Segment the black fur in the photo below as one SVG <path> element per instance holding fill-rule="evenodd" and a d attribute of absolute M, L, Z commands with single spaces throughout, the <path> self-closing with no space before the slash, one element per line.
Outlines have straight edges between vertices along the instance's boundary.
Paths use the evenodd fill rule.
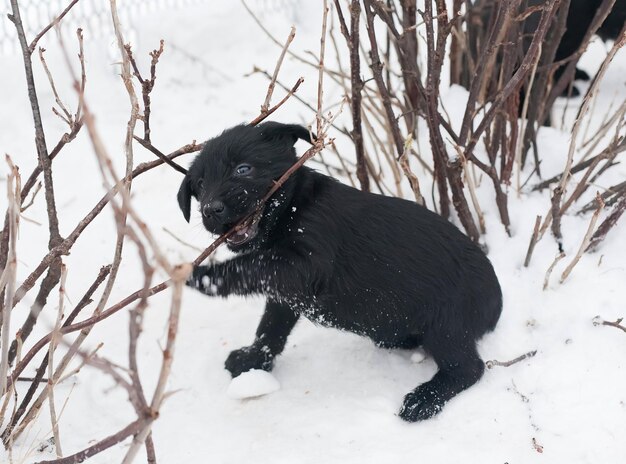
<path fill-rule="evenodd" d="M 252 345 L 232 352 L 226 361 L 226 367 L 234 377 L 251 369 L 271 370 L 276 356 L 282 352 L 289 334 L 301 315 L 319 324 L 360 334 L 387 348 L 414 348 L 421 345 L 436 361 L 439 371 L 431 380 L 419 386 L 405 397 L 399 416 L 408 421 L 426 419 L 439 412 L 448 400 L 480 379 L 485 367 L 476 350 L 476 340 L 495 327 L 501 312 L 502 295 L 494 270 L 483 252 L 452 224 L 438 215 L 410 201 L 362 192 L 302 166 L 267 203 L 256 234 L 245 243 L 228 245 L 238 256 L 228 261 L 195 268 L 190 284 L 204 293 L 218 296 L 260 294 L 267 296 L 267 303 Z M 253 210 L 274 181 L 296 161 L 294 145 L 297 138 L 308 139 L 308 132 L 299 126 L 266 123 L 256 127 L 241 125 L 230 129 L 208 142 L 191 166 L 178 194 L 178 200 L 185 217 L 189 218 L 191 196 L 198 198 L 201 209 L 217 201 L 225 205 L 219 216 L 202 217 L 205 227 L 213 233 L 222 233 Z M 243 163 L 254 168 L 246 177 L 234 172 Z"/>

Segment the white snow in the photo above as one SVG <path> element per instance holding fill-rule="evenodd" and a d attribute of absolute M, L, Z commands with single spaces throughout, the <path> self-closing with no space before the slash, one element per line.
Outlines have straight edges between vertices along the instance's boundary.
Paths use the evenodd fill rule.
<path fill-rule="evenodd" d="M 417 350 L 411 354 L 410 359 L 412 363 L 418 364 L 422 362 L 427 358 L 426 353 L 421 349 Z"/>
<path fill-rule="evenodd" d="M 152 429 L 159 463 L 360 463 L 418 462 L 431 463 L 622 463 L 626 454 L 626 334 L 612 327 L 592 325 L 595 315 L 611 321 L 626 315 L 626 220 L 622 219 L 596 253 L 584 255 L 569 278 L 561 285 L 558 278 L 576 252 L 589 222 L 589 216 L 566 215 L 563 219 L 565 258 L 556 266 L 547 291 L 542 290 L 545 272 L 557 253 L 556 243 L 548 234 L 537 244 L 530 267 L 522 265 L 536 215 L 545 215 L 550 207 L 549 192 L 509 191 L 512 237 L 508 237 L 500 224 L 490 181 L 483 176 L 476 190 L 489 231 L 484 239 L 504 292 L 504 311 L 496 330 L 482 339 L 478 348 L 483 359 L 506 361 L 535 349 L 538 355 L 512 366 L 491 368 L 477 385 L 450 401 L 438 417 L 422 423 L 406 424 L 396 416 L 404 395 L 437 372 L 430 357 L 420 360 L 411 351 L 379 349 L 363 337 L 323 328 L 301 319 L 270 374 L 253 373 L 232 381 L 223 364 L 230 351 L 251 344 L 264 302 L 262 298 L 210 298 L 188 288 L 184 292 L 179 339 L 168 390 L 176 392 L 168 397 Z M 254 64 L 271 72 L 281 50 L 265 37 L 238 1 L 213 0 L 181 10 L 143 14 L 132 44 L 143 70 L 149 66 L 148 52 L 164 37 L 166 44 L 152 98 L 152 140 L 166 153 L 187 143 L 217 135 L 226 127 L 256 118 L 267 89 L 267 79 L 257 74 L 247 77 Z M 84 367 L 73 382 L 64 382 L 56 388 L 57 410 L 67 398 L 59 423 L 64 452 L 72 454 L 127 426 L 136 417 L 124 391 L 99 371 Z M 194 209 L 190 225 L 183 219 L 175 198 L 182 176 L 166 166 L 138 178 L 133 185 L 133 203 L 172 262 L 189 262 L 198 255 L 163 231 L 163 227 L 202 250 L 212 241 Z M 111 38 L 93 39 L 86 23 L 87 101 L 118 171 L 124 169 L 123 140 L 129 113 L 128 99 L 110 51 Z M 54 162 L 54 176 L 62 236 L 66 236 L 105 192 L 85 128 Z M 37 161 L 21 56 L 1 56 L 0 91 L 0 152 L 10 154 L 24 175 L 31 172 Z M 109 208 L 90 226 L 63 261 L 68 265 L 67 297 L 75 305 L 101 267 L 113 259 L 114 217 Z M 282 42 L 294 23 L 298 29 L 292 50 L 302 53 L 319 48 L 320 2 L 299 0 L 295 7 L 277 6 L 260 17 Z M 139 368 L 147 395 L 151 395 L 158 376 L 171 294 L 167 291 L 151 298 L 139 346 Z M 47 251 L 47 219 L 42 195 L 24 215 L 40 223 L 22 221 L 18 249 L 20 283 Z M 99 354 L 121 365 L 127 365 L 128 310 L 99 323 L 84 346 L 87 352 L 104 342 Z M 596 104 L 591 132 L 601 125 L 606 109 L 623 101 L 626 75 L 626 50 L 620 52 L 609 69 Z M 13 462 L 26 463 L 52 458 L 51 451 L 35 451 L 51 437 L 47 404 L 35 424 L 14 444 Z M 545 178 L 563 171 L 570 135 L 567 126 L 541 130 L 539 140 Z M 143 286 L 141 264 L 130 241 L 110 302 L 115 303 Z M 54 100 L 39 62 L 34 63 L 48 146 L 53 146 L 65 130 L 64 123 L 50 112 Z M 73 107 L 76 101 L 59 47 L 51 31 L 42 42 L 61 97 Z M 279 79 L 290 87 L 302 75 L 306 77 L 297 96 L 315 103 L 318 70 L 287 57 Z M 455 127 L 460 125 L 466 92 L 442 84 L 442 99 Z M 315 115 L 293 98 L 272 117 L 283 122 L 309 123 Z M 626 176 L 624 162 L 608 170 L 584 196 L 581 204 Z M 53 301 L 45 309 L 27 347 L 51 329 L 57 312 Z M 583 59 L 583 67 L 594 71 L 605 55 L 607 46 L 596 41 Z M 89 460 L 94 463 L 121 462 L 129 443 L 121 444 Z M 272 377 L 281 390 L 252 401 L 231 401 L 232 392 L 269 392 Z M 27 313 L 34 296 L 31 292 L 13 312 L 14 332 Z M 339 101 L 343 91 L 328 79 L 324 93 L 327 107 Z M 416 142 L 429 159 L 428 131 L 422 121 Z M 339 133 L 330 133 L 342 154 L 354 151 Z M 154 156 L 135 145 L 135 165 Z M 74 57 L 76 49 L 73 32 L 65 37 Z M 351 128 L 349 115 L 342 114 L 336 123 Z M 576 116 L 571 107 L 566 113 L 566 125 Z M 0 162 L 1 186 L 8 169 Z M 423 169 L 414 162 L 413 171 L 424 178 Z M 221 248 L 216 257 L 224 259 L 231 255 Z M 18 391 L 22 397 L 28 384 L 19 382 Z M 0 462 L 9 462 L 6 453 L 0 449 Z M 5 209 L 5 196 L 0 194 L 0 211 Z M 307 145 L 299 141 L 296 147 L 301 154 Z M 192 156 L 177 159 L 186 167 Z M 404 195 L 413 195 L 405 181 Z M 284 94 L 276 88 L 274 102 Z M 421 191 L 431 191 L 427 181 Z M 370 72 L 362 62 L 364 76 Z"/>
<path fill-rule="evenodd" d="M 255 369 L 243 373 L 231 380 L 226 393 L 229 398 L 236 399 L 245 399 L 263 396 L 277 391 L 281 388 L 278 380 L 270 373 L 263 370 Z"/>

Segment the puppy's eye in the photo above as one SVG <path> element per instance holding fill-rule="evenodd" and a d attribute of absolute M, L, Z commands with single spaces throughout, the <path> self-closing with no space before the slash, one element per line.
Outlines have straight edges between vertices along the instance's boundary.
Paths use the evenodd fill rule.
<path fill-rule="evenodd" d="M 243 176 L 251 173 L 253 169 L 253 167 L 247 164 L 242 164 L 238 166 L 237 166 L 235 170 L 235 174 L 239 176 Z"/>

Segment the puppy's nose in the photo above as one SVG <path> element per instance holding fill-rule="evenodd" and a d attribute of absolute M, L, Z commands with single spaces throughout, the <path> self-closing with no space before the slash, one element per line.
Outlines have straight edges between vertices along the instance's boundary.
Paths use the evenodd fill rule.
<path fill-rule="evenodd" d="M 222 215 L 225 210 L 225 206 L 223 202 L 216 200 L 204 205 L 203 210 L 203 214 L 205 217 L 218 216 Z"/>

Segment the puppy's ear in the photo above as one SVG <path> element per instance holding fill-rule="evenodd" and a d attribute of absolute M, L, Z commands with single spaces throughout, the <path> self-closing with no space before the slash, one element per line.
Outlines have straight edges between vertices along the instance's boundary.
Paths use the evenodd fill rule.
<path fill-rule="evenodd" d="M 305 127 L 295 124 L 284 124 L 276 122 L 265 122 L 258 126 L 264 138 L 271 140 L 280 140 L 290 144 L 292 147 L 298 139 L 301 139 L 312 144 L 311 135 Z M 313 136 L 313 140 L 315 140 L 315 136 Z"/>
<path fill-rule="evenodd" d="M 186 221 L 189 222 L 190 218 L 191 196 L 192 196 L 191 183 L 189 175 L 186 175 L 180 186 L 177 196 L 179 206 L 181 210 Z"/>

